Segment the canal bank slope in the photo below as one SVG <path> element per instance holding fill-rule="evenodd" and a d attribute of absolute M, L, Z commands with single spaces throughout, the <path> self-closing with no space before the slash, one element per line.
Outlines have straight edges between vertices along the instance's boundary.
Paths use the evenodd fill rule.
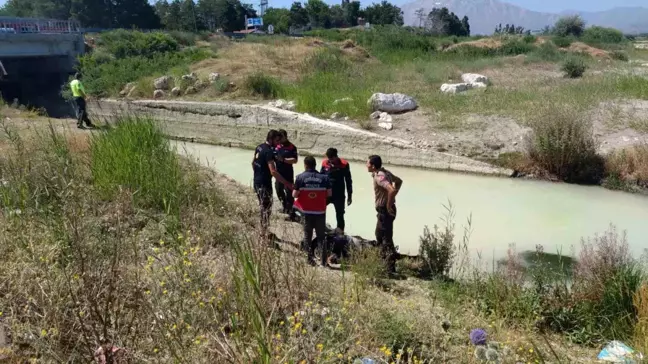
<path fill-rule="evenodd" d="M 378 134 L 346 125 L 264 105 L 252 105 L 218 102 L 165 101 L 151 100 L 125 101 L 107 99 L 89 102 L 89 109 L 95 116 L 108 119 L 120 114 L 145 114 L 151 116 L 160 122 L 166 134 L 173 138 L 203 143 L 252 149 L 264 139 L 269 129 L 286 129 L 291 139 L 304 154 L 322 155 L 330 147 L 336 147 L 342 155 L 349 159 L 363 161 L 370 154 L 380 154 L 387 164 L 403 166 L 511 177 L 513 170 L 498 167 L 468 158 L 419 147 L 412 142 L 401 139 L 382 136 Z"/>

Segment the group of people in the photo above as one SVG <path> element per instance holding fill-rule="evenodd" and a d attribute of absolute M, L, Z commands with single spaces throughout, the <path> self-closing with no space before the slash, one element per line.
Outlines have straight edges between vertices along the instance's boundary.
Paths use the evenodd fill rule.
<path fill-rule="evenodd" d="M 254 173 L 254 188 L 259 200 L 261 229 L 265 237 L 268 233 L 273 197 L 273 178 L 275 179 L 274 188 L 282 205 L 282 210 L 290 220 L 297 220 L 298 211 L 304 228 L 302 248 L 307 251 L 309 264 L 316 265 L 315 252 L 318 244 L 321 248 L 321 266 L 328 266 L 328 249 L 326 235 L 326 212 L 328 204 L 333 204 L 336 212 L 336 234 L 344 234 L 345 224 L 345 207 L 352 205 L 353 183 L 349 163 L 338 156 L 338 151 L 334 148 L 328 148 L 318 172 L 316 159 L 312 156 L 308 156 L 303 159 L 304 171 L 295 177 L 294 166 L 298 161 L 298 151 L 296 146 L 290 142 L 286 130 L 270 130 L 265 141 L 255 149 L 252 165 Z M 395 273 L 396 252 L 393 241 L 393 226 L 396 215 L 395 198 L 402 185 L 402 180 L 382 167 L 381 156 L 371 155 L 366 162 L 367 171 L 372 174 L 377 216 L 375 235 L 377 244 L 381 247 L 382 256 L 390 273 Z M 316 239 L 312 239 L 314 230 Z"/>

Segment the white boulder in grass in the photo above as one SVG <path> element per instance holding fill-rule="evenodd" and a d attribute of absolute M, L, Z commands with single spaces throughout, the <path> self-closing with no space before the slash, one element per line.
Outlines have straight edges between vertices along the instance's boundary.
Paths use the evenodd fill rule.
<path fill-rule="evenodd" d="M 470 90 L 472 87 L 472 85 L 467 83 L 457 83 L 455 84 L 443 84 L 440 89 L 442 92 L 447 93 L 454 94 L 464 92 Z"/>
<path fill-rule="evenodd" d="M 380 111 L 390 113 L 399 113 L 414 110 L 417 108 L 417 102 L 410 96 L 399 93 L 388 94 L 380 93 L 374 93 L 368 101 L 368 104 L 373 111 Z"/>
<path fill-rule="evenodd" d="M 488 83 L 488 77 L 480 74 L 468 73 L 463 73 L 461 77 L 463 82 L 469 84 L 482 83 L 487 85 Z"/>

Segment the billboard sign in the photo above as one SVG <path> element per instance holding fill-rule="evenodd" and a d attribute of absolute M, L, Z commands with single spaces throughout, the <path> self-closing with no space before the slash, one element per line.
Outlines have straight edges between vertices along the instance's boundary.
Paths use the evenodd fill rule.
<path fill-rule="evenodd" d="M 263 26 L 263 19 L 261 18 L 248 18 L 247 21 L 247 27 L 258 27 Z"/>

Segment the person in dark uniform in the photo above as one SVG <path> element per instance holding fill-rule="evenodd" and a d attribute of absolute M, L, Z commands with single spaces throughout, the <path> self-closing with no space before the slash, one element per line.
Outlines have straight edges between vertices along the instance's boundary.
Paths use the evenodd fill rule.
<path fill-rule="evenodd" d="M 294 207 L 303 215 L 304 237 L 302 245 L 305 248 L 309 247 L 308 252 L 308 263 L 315 266 L 315 251 L 318 244 L 321 245 L 321 265 L 326 267 L 327 263 L 328 252 L 326 234 L 326 215 L 327 199 L 332 193 L 329 177 L 327 175 L 317 172 L 315 157 L 309 156 L 304 159 L 305 171 L 297 176 L 293 192 L 293 196 L 295 199 Z M 317 240 L 312 239 L 314 228 Z"/>
<path fill-rule="evenodd" d="M 393 240 L 393 226 L 396 215 L 396 209 L 395 198 L 401 188 L 403 181 L 399 178 L 387 170 L 383 168 L 381 157 L 377 155 L 373 155 L 368 158 L 367 165 L 367 170 L 372 174 L 375 197 L 375 206 L 377 213 L 377 223 L 375 232 L 376 240 L 381 249 L 381 254 L 387 266 L 388 271 L 391 275 L 395 273 L 395 265 L 397 254 Z"/>
<path fill-rule="evenodd" d="M 279 132 L 281 136 L 280 144 L 275 147 L 275 155 L 277 171 L 288 182 L 293 183 L 294 179 L 294 171 L 293 166 L 298 160 L 298 152 L 296 146 L 289 141 L 288 139 L 286 130 L 280 129 Z M 275 182 L 275 190 L 278 198 L 282 204 L 282 212 L 289 215 L 291 219 L 295 219 L 293 208 L 294 199 L 290 190 L 283 184 L 277 180 Z"/>
<path fill-rule="evenodd" d="M 322 163 L 322 167 L 320 172 L 328 175 L 331 181 L 332 187 L 332 196 L 327 203 L 333 203 L 336 213 L 336 217 L 338 233 L 344 234 L 345 224 L 345 204 L 349 207 L 352 203 L 352 195 L 353 191 L 352 184 L 352 180 L 349 163 L 346 160 L 339 158 L 337 148 L 329 148 L 326 152 L 326 158 Z M 348 194 L 348 198 L 344 193 Z"/>
<path fill-rule="evenodd" d="M 289 189 L 293 188 L 292 183 L 284 179 L 278 172 L 276 168 L 274 156 L 274 149 L 279 143 L 281 139 L 281 134 L 275 130 L 270 130 L 267 135 L 266 142 L 258 146 L 255 150 L 252 162 L 252 166 L 254 174 L 254 188 L 258 198 L 260 207 L 260 216 L 262 236 L 267 237 L 272 204 L 272 176 Z"/>

